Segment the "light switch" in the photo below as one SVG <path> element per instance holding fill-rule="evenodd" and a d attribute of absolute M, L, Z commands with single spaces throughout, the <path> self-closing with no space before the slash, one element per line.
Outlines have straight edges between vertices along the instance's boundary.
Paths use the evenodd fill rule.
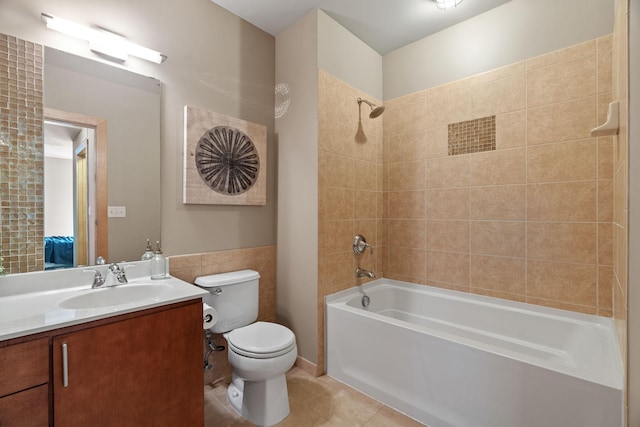
<path fill-rule="evenodd" d="M 126 207 L 124 206 L 108 206 L 108 217 L 126 217 Z"/>

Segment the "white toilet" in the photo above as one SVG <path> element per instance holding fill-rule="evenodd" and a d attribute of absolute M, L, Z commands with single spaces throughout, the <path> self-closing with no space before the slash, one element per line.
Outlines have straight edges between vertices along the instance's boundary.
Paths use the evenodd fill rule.
<path fill-rule="evenodd" d="M 228 344 L 228 360 L 233 369 L 232 380 L 227 393 L 230 404 L 242 417 L 259 426 L 271 426 L 283 420 L 290 412 L 285 374 L 293 365 L 297 357 L 297 348 L 293 332 L 282 325 L 268 322 L 256 322 L 259 304 L 259 273 L 251 269 L 198 277 L 194 284 L 210 292 L 203 299 L 205 303 L 214 308 L 218 314 L 218 320 L 210 330 L 214 333 L 222 333 Z"/>

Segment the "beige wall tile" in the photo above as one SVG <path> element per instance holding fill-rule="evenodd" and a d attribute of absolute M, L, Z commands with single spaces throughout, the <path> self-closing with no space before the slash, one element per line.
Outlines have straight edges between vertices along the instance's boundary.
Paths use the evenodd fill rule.
<path fill-rule="evenodd" d="M 423 220 L 388 220 L 388 246 L 422 249 L 425 249 L 426 245 L 426 222 Z"/>
<path fill-rule="evenodd" d="M 388 208 L 389 214 L 388 218 L 393 219 L 424 219 L 426 211 L 425 204 L 426 198 L 424 190 L 420 190 L 416 191 L 393 191 L 388 193 Z"/>
<path fill-rule="evenodd" d="M 480 288 L 525 296 L 525 260 L 520 258 L 513 258 L 473 255 L 471 257 L 471 266 L 470 283 L 472 288 Z"/>
<path fill-rule="evenodd" d="M 596 179 L 597 167 L 595 139 L 590 139 L 531 147 L 527 147 L 527 179 L 528 183 L 543 182 L 589 180 Z"/>
<path fill-rule="evenodd" d="M 393 135 L 416 132 L 425 129 L 426 115 L 426 109 L 425 98 L 419 102 L 404 105 L 397 108 L 385 110 L 384 117 L 384 121 L 385 125 L 383 131 L 384 137 L 389 138 Z"/>
<path fill-rule="evenodd" d="M 519 147 L 526 145 L 526 110 L 511 113 L 496 115 L 496 149 L 498 150 Z"/>
<path fill-rule="evenodd" d="M 379 233 L 378 229 L 381 222 L 381 220 L 373 219 L 362 219 L 354 221 L 354 228 L 352 233 L 348 241 L 349 250 L 352 250 L 353 239 L 356 234 L 360 234 L 364 236 L 369 244 L 375 247 L 380 246 Z"/>
<path fill-rule="evenodd" d="M 526 61 L 526 66 L 528 71 L 547 66 L 569 61 L 589 55 L 593 55 L 596 49 L 596 40 L 592 40 L 583 43 L 532 58 Z"/>
<path fill-rule="evenodd" d="M 378 192 L 370 191 L 362 191 L 356 190 L 354 193 L 354 204 L 353 219 L 376 219 L 378 216 Z"/>
<path fill-rule="evenodd" d="M 425 185 L 425 163 L 422 159 L 421 161 L 408 162 L 404 163 L 393 163 L 388 165 L 389 176 L 388 187 L 389 191 L 414 190 L 424 189 Z"/>
<path fill-rule="evenodd" d="M 598 263 L 602 265 L 613 265 L 613 223 L 598 223 Z"/>
<path fill-rule="evenodd" d="M 213 252 L 202 254 L 202 273 L 205 275 L 223 273 L 225 272 L 241 270 L 246 268 L 247 259 L 245 250 L 236 250 Z"/>
<path fill-rule="evenodd" d="M 354 159 L 353 162 L 353 182 L 352 184 L 353 188 L 360 190 L 365 190 L 374 191 L 378 190 L 378 169 L 376 163 Z"/>
<path fill-rule="evenodd" d="M 391 134 L 386 137 L 384 148 L 385 152 L 384 157 L 384 162 L 394 163 L 421 160 L 426 157 L 426 135 L 425 131 L 421 130 L 415 132 L 395 134 Z"/>
<path fill-rule="evenodd" d="M 353 252 L 344 252 L 332 254 L 320 259 L 318 266 L 319 270 L 318 283 L 319 290 L 323 296 L 339 291 L 342 283 L 351 282 L 355 280 L 355 273 L 353 267 Z"/>
<path fill-rule="evenodd" d="M 326 213 L 326 220 L 345 220 L 354 218 L 354 190 L 344 188 L 332 187 L 327 187 L 321 190 L 324 197 L 320 206 L 318 208 Z"/>
<path fill-rule="evenodd" d="M 525 148 L 516 148 L 514 149 L 484 152 L 471 155 L 471 185 L 475 186 L 505 184 L 519 184 L 525 182 Z"/>
<path fill-rule="evenodd" d="M 440 251 L 465 252 L 469 252 L 469 221 L 433 220 L 426 221 L 426 248 L 430 250 Z"/>
<path fill-rule="evenodd" d="M 548 262 L 529 260 L 527 266 L 527 296 L 535 297 L 581 305 L 596 306 L 596 267 L 592 265 L 563 263 L 559 262 Z"/>
<path fill-rule="evenodd" d="M 354 160 L 343 155 L 339 155 L 324 151 L 320 151 L 319 156 L 319 180 L 318 184 L 320 187 L 329 186 L 348 188 L 354 188 Z"/>
<path fill-rule="evenodd" d="M 428 281 L 442 282 L 451 284 L 462 285 L 469 285 L 469 255 L 465 253 L 444 252 L 432 251 L 427 251 L 426 256 L 426 277 Z"/>
<path fill-rule="evenodd" d="M 347 126 L 342 125 L 338 123 L 333 123 L 322 115 L 319 116 L 318 143 L 319 150 L 327 151 L 333 153 L 352 157 L 355 145 L 355 133 L 353 129 Z"/>
<path fill-rule="evenodd" d="M 529 108 L 595 95 L 597 91 L 596 70 L 596 58 L 594 49 L 593 54 L 576 59 L 529 71 L 527 75 L 527 104 Z"/>
<path fill-rule="evenodd" d="M 202 267 L 192 267 L 188 268 L 184 268 L 178 269 L 170 268 L 170 274 L 175 277 L 186 282 L 191 283 L 195 283 L 196 278 L 203 275 L 202 271 Z"/>
<path fill-rule="evenodd" d="M 590 264 L 596 264 L 596 246 L 597 240 L 595 223 L 564 223 L 528 222 L 527 227 L 527 252 L 529 259 L 546 260 L 553 260 L 565 262 L 572 262 Z"/>
<path fill-rule="evenodd" d="M 455 189 L 442 189 L 426 190 L 426 219 L 445 219 L 449 220 L 456 219 L 469 219 L 469 188 L 457 188 Z"/>
<path fill-rule="evenodd" d="M 526 97 L 525 92 L 525 77 L 523 69 L 522 72 L 517 75 L 481 84 L 475 86 L 468 92 L 470 97 L 471 106 L 470 117 L 484 117 L 494 115 L 507 113 L 524 109 L 526 105 L 525 101 Z"/>
<path fill-rule="evenodd" d="M 597 124 L 604 124 L 607 120 L 609 104 L 612 102 L 612 95 L 611 91 L 606 93 L 600 94 L 597 95 Z"/>
<path fill-rule="evenodd" d="M 325 226 L 325 238 L 323 239 L 325 242 L 325 253 L 327 255 L 338 252 L 343 252 L 351 250 L 351 247 L 354 234 L 354 220 L 340 220 L 338 221 L 326 221 Z"/>
<path fill-rule="evenodd" d="M 499 256 L 525 257 L 525 222 L 501 221 L 471 221 L 470 253 Z"/>
<path fill-rule="evenodd" d="M 612 311 L 613 309 L 612 295 L 613 291 L 613 268 L 605 266 L 598 266 L 598 310 L 607 310 Z"/>
<path fill-rule="evenodd" d="M 357 132 L 353 139 L 352 146 L 352 153 L 353 157 L 370 162 L 375 163 L 377 160 L 378 140 L 379 136 L 372 132 Z"/>
<path fill-rule="evenodd" d="M 426 272 L 425 267 L 425 250 L 421 250 L 409 248 L 395 247 L 388 247 L 389 254 L 388 265 L 384 270 L 391 274 L 397 274 L 417 278 L 424 280 Z"/>
<path fill-rule="evenodd" d="M 613 46 L 613 36 L 614 35 L 611 34 L 601 37 L 596 40 L 597 46 L 597 51 L 599 52 L 608 51 L 612 50 Z"/>
<path fill-rule="evenodd" d="M 598 155 L 598 174 L 597 172 L 598 179 L 613 179 L 613 141 L 612 137 L 602 137 L 597 139 Z"/>
<path fill-rule="evenodd" d="M 527 126 L 527 145 L 533 145 L 572 140 L 590 137 L 590 130 L 597 125 L 596 112 L 596 96 L 589 97 L 528 109 Z"/>
<path fill-rule="evenodd" d="M 430 159 L 426 161 L 426 188 L 441 188 L 464 187 L 469 186 L 470 172 L 470 161 L 471 157 L 468 155 L 458 155 L 434 159 Z"/>
<path fill-rule="evenodd" d="M 527 189 L 527 220 L 532 221 L 589 221 L 593 222 L 596 220 L 597 192 L 596 181 L 582 181 L 578 182 L 568 182 L 544 184 L 528 184 Z"/>
<path fill-rule="evenodd" d="M 526 202 L 526 185 L 505 185 L 503 186 L 498 186 L 478 187 L 470 189 L 470 215 L 473 220 L 524 220 L 526 212 L 525 210 Z"/>
<path fill-rule="evenodd" d="M 612 50 L 606 51 L 599 51 L 597 55 L 597 61 L 598 93 L 604 93 L 612 91 Z"/>
<path fill-rule="evenodd" d="M 169 259 L 170 270 L 177 269 L 183 269 L 188 268 L 201 267 L 202 263 L 202 254 L 195 254 L 193 255 L 184 255 L 170 256 Z"/>
<path fill-rule="evenodd" d="M 465 120 L 470 116 L 470 93 L 463 88 L 458 87 L 454 84 L 435 87 L 426 91 L 426 105 L 424 123 L 426 128 L 436 126 L 445 125 Z"/>
<path fill-rule="evenodd" d="M 446 157 L 448 154 L 448 125 L 442 125 L 440 126 L 430 127 L 425 130 L 425 157 L 429 159 L 434 158 Z"/>
<path fill-rule="evenodd" d="M 613 220 L 613 180 L 598 180 L 598 221 L 609 222 Z"/>

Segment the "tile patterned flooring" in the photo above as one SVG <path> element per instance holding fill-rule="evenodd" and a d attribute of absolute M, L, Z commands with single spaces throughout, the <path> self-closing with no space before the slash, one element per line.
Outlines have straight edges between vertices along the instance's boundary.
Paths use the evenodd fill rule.
<path fill-rule="evenodd" d="M 298 427 L 315 426 L 334 427 L 351 426 L 374 427 L 418 427 L 424 425 L 327 376 L 315 377 L 294 366 L 287 374 L 287 382 L 291 412 L 277 427 Z M 205 427 L 249 427 L 254 426 L 238 415 L 229 404 L 226 397 L 227 383 L 220 383 L 215 385 L 205 385 Z"/>

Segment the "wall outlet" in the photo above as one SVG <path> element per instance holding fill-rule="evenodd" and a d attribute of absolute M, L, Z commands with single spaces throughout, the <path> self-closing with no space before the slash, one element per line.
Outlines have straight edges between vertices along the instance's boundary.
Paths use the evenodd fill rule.
<path fill-rule="evenodd" d="M 126 207 L 124 206 L 108 206 L 108 217 L 126 217 Z"/>

